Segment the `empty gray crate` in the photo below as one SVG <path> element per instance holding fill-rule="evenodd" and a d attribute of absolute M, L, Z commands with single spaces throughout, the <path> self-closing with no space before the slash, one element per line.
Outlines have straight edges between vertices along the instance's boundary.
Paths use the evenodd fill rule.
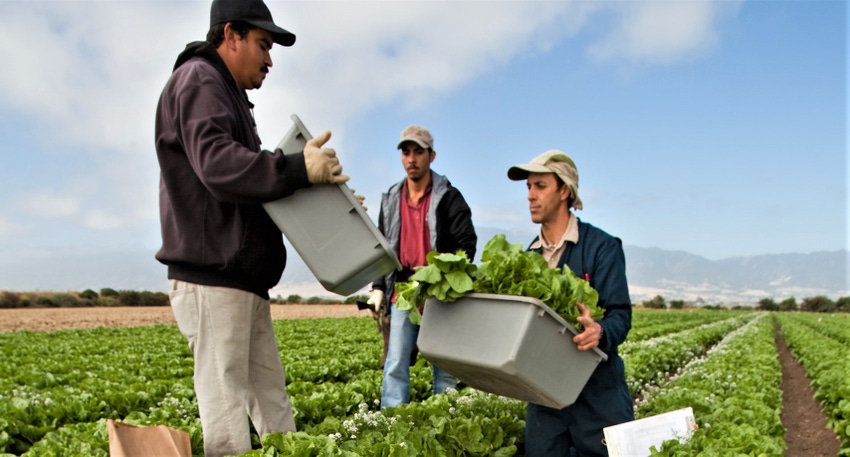
<path fill-rule="evenodd" d="M 607 359 L 607 355 L 597 348 L 581 352 L 571 338 L 578 333 L 576 329 L 540 300 L 526 297 L 471 293 L 454 302 L 447 303 L 432 299 L 426 301 L 417 344 L 422 356 L 472 387 L 484 391 L 559 409 L 571 405 L 576 399 L 597 365 Z"/>
<path fill-rule="evenodd" d="M 266 211 L 317 279 L 326 290 L 342 295 L 350 295 L 368 284 L 373 280 L 395 269 L 401 269 L 400 263 L 386 240 L 365 212 L 346 184 L 321 184 L 296 191 L 290 196 L 263 205 Z M 291 115 L 293 125 L 277 147 L 285 154 L 301 153 L 307 141 L 313 138 L 296 115 Z"/>

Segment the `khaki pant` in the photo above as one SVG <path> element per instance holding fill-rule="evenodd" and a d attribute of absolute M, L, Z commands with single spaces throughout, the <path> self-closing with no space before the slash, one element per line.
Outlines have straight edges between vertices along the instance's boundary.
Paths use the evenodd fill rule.
<path fill-rule="evenodd" d="M 270 433 L 296 431 L 291 405 L 285 387 L 285 376 L 272 326 L 269 301 L 249 292 L 227 288 L 206 286 L 171 280 L 170 301 L 179 329 L 186 338 L 194 356 L 194 383 L 203 431 L 205 457 L 214 457 L 242 454 L 251 450 L 249 417 L 260 436 Z"/>

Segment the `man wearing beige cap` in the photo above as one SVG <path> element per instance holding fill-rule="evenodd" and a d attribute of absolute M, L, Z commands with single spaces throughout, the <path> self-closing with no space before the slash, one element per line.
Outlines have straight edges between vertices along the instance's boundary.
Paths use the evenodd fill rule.
<path fill-rule="evenodd" d="M 570 209 L 581 210 L 583 205 L 578 193 L 578 173 L 574 161 L 562 151 L 550 150 L 536 157 L 529 163 L 510 167 L 508 177 L 513 181 L 526 180 L 531 221 L 541 225 L 539 234 L 528 249 L 541 253 L 552 267 L 568 266 L 578 277 L 583 278 L 600 294 L 598 304 L 604 311 L 604 318 L 596 323 L 583 305 L 578 307 L 584 313 L 578 320 L 584 331 L 572 338 L 581 351 L 597 347 L 608 355 L 608 359 L 597 366 L 575 403 L 561 410 L 531 403 L 527 407 L 525 442 L 526 456 L 607 456 L 608 452 L 602 441 L 604 427 L 633 420 L 632 402 L 626 382 L 623 361 L 618 355 L 617 346 L 624 342 L 631 327 L 631 305 L 625 271 L 625 259 L 620 240 L 576 217 Z"/>
<path fill-rule="evenodd" d="M 399 311 L 395 306 L 394 283 L 407 281 L 416 267 L 426 265 L 426 254 L 433 250 L 443 253 L 453 253 L 463 249 L 471 260 L 475 253 L 477 238 L 472 222 L 470 209 L 460 192 L 443 176 L 432 171 L 430 165 L 436 157 L 433 138 L 427 128 L 411 125 L 402 131 L 397 147 L 401 152 L 401 161 L 407 176 L 391 187 L 382 197 L 379 219 L 379 228 L 395 251 L 403 267 L 402 271 L 394 271 L 373 282 L 369 303 L 375 305 L 379 315 L 390 314 L 390 331 L 385 343 L 385 356 L 381 406 L 385 408 L 410 402 L 410 365 L 420 327 L 411 323 L 405 311 Z M 456 379 L 438 367 L 433 365 L 434 393 L 438 394 L 456 386 Z"/>

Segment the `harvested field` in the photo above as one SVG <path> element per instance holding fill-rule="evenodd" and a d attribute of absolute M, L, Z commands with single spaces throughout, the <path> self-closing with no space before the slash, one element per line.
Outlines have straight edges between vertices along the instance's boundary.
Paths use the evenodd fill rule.
<path fill-rule="evenodd" d="M 0 333 L 19 330 L 40 331 L 50 331 L 66 329 L 83 329 L 101 327 L 130 327 L 160 324 L 176 324 L 170 306 L 160 307 L 98 307 L 76 308 L 34 308 L 0 309 Z M 271 305 L 272 318 L 276 320 L 285 319 L 304 319 L 328 317 L 348 317 L 369 316 L 369 311 L 359 311 L 355 304 L 340 304 L 336 305 Z"/>
<path fill-rule="evenodd" d="M 782 336 L 778 333 L 777 342 L 783 374 L 783 400 L 782 421 L 787 430 L 786 439 L 787 448 L 786 456 L 829 457 L 839 454 L 840 444 L 835 434 L 827 425 L 827 418 L 816 401 L 804 368 L 792 357 Z M 34 308 L 0 309 L 0 333 L 20 330 L 37 331 L 52 331 L 66 329 L 83 329 L 99 327 L 130 327 L 160 324 L 176 324 L 170 306 L 156 307 L 101 307 L 79 308 Z M 304 319 L 334 317 L 369 317 L 369 311 L 360 311 L 355 304 L 338 304 L 334 305 L 271 305 L 272 319 Z"/>

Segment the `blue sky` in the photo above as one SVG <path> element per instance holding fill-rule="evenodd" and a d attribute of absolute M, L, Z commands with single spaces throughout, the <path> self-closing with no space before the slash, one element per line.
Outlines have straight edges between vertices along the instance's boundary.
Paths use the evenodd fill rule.
<path fill-rule="evenodd" d="M 435 171 L 446 175 L 467 196 L 476 225 L 516 233 L 532 233 L 523 183 L 508 181 L 505 170 L 550 149 L 564 150 L 577 162 L 584 208 L 577 216 L 622 238 L 627 245 L 685 251 L 711 259 L 753 255 L 841 250 L 848 248 L 847 73 L 847 7 L 844 1 L 772 1 L 386 2 L 297 2 L 268 0 L 276 22 L 299 36 L 294 48 L 273 48 L 274 66 L 262 89 L 249 92 L 265 147 L 272 148 L 290 126 L 289 115 L 296 112 L 314 134 L 329 128 L 351 187 L 363 195 L 375 219 L 381 192 L 403 176 L 396 144 L 400 131 L 412 123 L 428 126 L 435 138 Z M 126 1 L 0 0 L 0 24 L 12 39 L 1 45 L 0 100 L 0 290 L 24 283 L 16 274 L 36 260 L 52 266 L 75 256 L 134 251 L 151 261 L 159 246 L 158 171 L 153 144 L 153 120 L 156 101 L 178 53 L 187 42 L 203 38 L 208 27 L 209 1 Z M 51 291 L 62 273 L 54 272 L 25 284 Z"/>

